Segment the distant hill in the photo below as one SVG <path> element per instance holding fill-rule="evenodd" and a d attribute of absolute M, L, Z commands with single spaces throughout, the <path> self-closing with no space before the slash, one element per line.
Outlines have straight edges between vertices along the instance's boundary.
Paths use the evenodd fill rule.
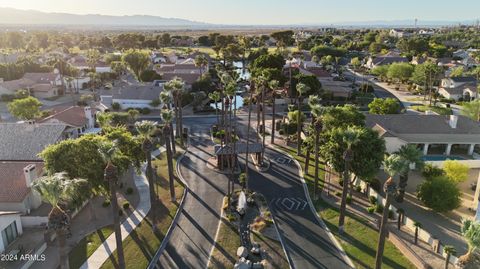
<path fill-rule="evenodd" d="M 65 13 L 50 13 L 32 10 L 24 10 L 9 8 L 4 8 L 0 7 L 0 24 L 25 25 L 93 25 L 116 26 L 206 26 L 209 24 L 184 19 L 174 18 L 167 18 L 156 16 L 141 15 L 121 16 L 114 16 L 94 14 L 81 15 Z"/>

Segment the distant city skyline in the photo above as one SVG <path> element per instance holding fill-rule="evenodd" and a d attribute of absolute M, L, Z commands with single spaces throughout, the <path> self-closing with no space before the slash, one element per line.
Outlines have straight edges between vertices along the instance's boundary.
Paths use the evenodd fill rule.
<path fill-rule="evenodd" d="M 459 22 L 477 20 L 480 16 L 480 1 L 476 0 L 441 1 L 437 0 L 405 0 L 401 1 L 385 0 L 345 0 L 341 2 L 321 0 L 245 0 L 241 1 L 225 0 L 178 0 L 174 1 L 166 0 L 81 0 L 0 0 L 0 7 L 36 10 L 46 12 L 55 12 L 79 14 L 126 15 L 150 15 L 171 18 L 178 18 L 216 24 L 253 25 L 323 24 L 330 24 L 350 22 L 389 21 L 395 20 L 411 21 L 412 26 L 416 17 L 420 25 L 424 21 L 444 21 Z"/>

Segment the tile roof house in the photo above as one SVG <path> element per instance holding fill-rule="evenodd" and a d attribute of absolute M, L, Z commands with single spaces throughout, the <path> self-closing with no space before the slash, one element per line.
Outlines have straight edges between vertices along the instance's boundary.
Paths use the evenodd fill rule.
<path fill-rule="evenodd" d="M 424 149 L 424 155 L 428 155 L 428 147 L 434 144 L 446 146 L 445 154 L 450 155 L 452 145 L 461 145 L 466 149 L 465 154 L 472 155 L 475 145 L 480 145 L 480 125 L 476 122 L 466 117 L 453 115 L 448 116 L 440 115 L 401 114 L 383 115 L 378 115 L 366 114 L 366 126 L 379 132 L 379 135 L 385 139 L 388 153 L 396 152 L 402 145 L 409 144 L 423 145 Z"/>
<path fill-rule="evenodd" d="M 387 65 L 394 63 L 407 63 L 409 62 L 408 58 L 402 56 L 388 55 L 389 54 L 381 56 L 373 57 L 369 57 L 366 64 L 365 65 L 367 68 L 372 69 L 378 66 Z"/>
<path fill-rule="evenodd" d="M 102 103 L 107 106 L 110 106 L 114 103 L 118 103 L 122 109 L 131 108 L 154 108 L 150 105 L 153 100 L 159 99 L 159 95 L 163 90 L 163 85 L 157 86 L 152 85 L 146 86 L 128 85 L 130 86 L 118 87 L 111 90 L 103 90 L 100 94 L 100 98 Z"/>
<path fill-rule="evenodd" d="M 469 101 L 473 100 L 478 98 L 477 84 L 477 80 L 473 77 L 453 77 L 447 78 L 442 79 L 438 92 L 442 96 L 449 99 Z"/>
<path fill-rule="evenodd" d="M 177 58 L 174 64 L 161 64 L 155 67 L 155 71 L 162 76 L 162 80 L 170 80 L 175 77 L 179 77 L 185 81 L 187 87 L 189 87 L 196 81 L 200 78 L 200 76 L 208 71 L 208 65 L 204 67 L 199 67 L 195 66 L 195 62 L 194 58 L 189 58 L 185 59 Z"/>
<path fill-rule="evenodd" d="M 9 81 L 0 82 L 0 92 L 9 92 L 11 94 L 20 89 L 28 89 L 35 97 L 42 98 L 47 98 L 59 95 L 61 92 L 58 87 L 62 85 L 60 75 L 54 72 L 49 73 L 25 73 L 23 77 L 20 79 Z"/>
<path fill-rule="evenodd" d="M 59 124 L 45 123 L 41 124 L 29 122 L 23 123 L 0 123 L 0 161 L 42 161 L 37 155 L 47 146 L 56 143 L 66 138 L 66 134 L 64 133 L 67 128 L 66 124 Z"/>
<path fill-rule="evenodd" d="M 0 161 L 0 185 L 5 187 L 0 188 L 0 211 L 16 211 L 27 215 L 32 210 L 38 208 L 41 204 L 41 198 L 39 194 L 31 189 L 31 184 L 39 177 L 43 175 L 43 163 L 39 162 L 24 162 Z"/>
<path fill-rule="evenodd" d="M 75 138 L 84 133 L 88 133 L 92 132 L 95 126 L 95 110 L 88 106 L 84 107 L 78 106 L 57 106 L 50 109 L 50 115 L 38 121 L 40 123 L 58 123 L 67 125 L 65 132 L 69 138 Z"/>

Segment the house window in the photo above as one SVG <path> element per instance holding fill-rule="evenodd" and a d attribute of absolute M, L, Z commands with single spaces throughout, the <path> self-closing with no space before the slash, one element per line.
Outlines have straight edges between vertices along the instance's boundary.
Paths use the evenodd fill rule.
<path fill-rule="evenodd" d="M 2 231 L 1 234 L 3 241 L 4 246 L 6 247 L 9 245 L 17 238 L 18 234 L 17 228 L 16 221 L 14 221 Z"/>

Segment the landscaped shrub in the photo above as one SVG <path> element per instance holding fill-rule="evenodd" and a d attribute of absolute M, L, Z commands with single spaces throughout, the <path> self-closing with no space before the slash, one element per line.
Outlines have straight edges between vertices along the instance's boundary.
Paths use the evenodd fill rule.
<path fill-rule="evenodd" d="M 125 201 L 122 206 L 124 210 L 126 210 L 130 208 L 130 205 L 128 201 Z"/>
<path fill-rule="evenodd" d="M 129 195 L 133 193 L 133 188 L 129 187 L 128 187 L 126 191 L 126 195 L 127 194 Z"/>
<path fill-rule="evenodd" d="M 350 195 L 346 197 L 346 202 L 347 204 L 351 204 L 352 200 L 352 196 Z"/>
<path fill-rule="evenodd" d="M 361 192 L 362 191 L 362 187 L 359 185 L 355 187 L 355 189 L 357 192 Z"/>
<path fill-rule="evenodd" d="M 373 214 L 375 211 L 375 206 L 371 206 L 367 208 L 367 212 L 371 214 Z"/>
<path fill-rule="evenodd" d="M 461 202 L 460 198 L 461 194 L 459 188 L 456 183 L 445 176 L 440 176 L 432 179 L 423 181 L 417 188 L 417 195 L 418 199 L 422 201 L 426 206 L 438 212 L 447 212 L 455 209 L 460 206 Z"/>
<path fill-rule="evenodd" d="M 382 213 L 384 208 L 384 206 L 382 204 L 378 203 L 375 205 L 375 211 L 378 213 Z"/>
<path fill-rule="evenodd" d="M 375 205 L 377 202 L 377 198 L 375 196 L 371 196 L 370 195 L 369 200 L 372 205 Z"/>
<path fill-rule="evenodd" d="M 102 204 L 103 207 L 108 207 L 110 205 L 110 201 L 109 200 L 105 200 Z"/>
<path fill-rule="evenodd" d="M 151 110 L 150 108 L 144 107 L 146 108 L 142 108 L 140 112 L 145 115 L 150 114 Z"/>
<path fill-rule="evenodd" d="M 340 192 L 336 192 L 335 195 L 339 197 L 343 196 L 342 195 L 342 193 Z"/>
<path fill-rule="evenodd" d="M 393 210 L 389 210 L 388 214 L 388 218 L 391 219 L 395 218 L 394 217 L 394 213 Z"/>
<path fill-rule="evenodd" d="M 339 185 L 343 187 L 343 178 L 340 178 L 338 181 Z"/>
<path fill-rule="evenodd" d="M 119 103 L 115 102 L 113 103 L 112 104 L 112 108 L 113 110 L 117 110 L 121 109 L 121 107 Z"/>
<path fill-rule="evenodd" d="M 226 219 L 230 222 L 235 221 L 235 219 L 236 219 L 234 214 L 231 213 L 227 213 L 226 215 Z"/>

